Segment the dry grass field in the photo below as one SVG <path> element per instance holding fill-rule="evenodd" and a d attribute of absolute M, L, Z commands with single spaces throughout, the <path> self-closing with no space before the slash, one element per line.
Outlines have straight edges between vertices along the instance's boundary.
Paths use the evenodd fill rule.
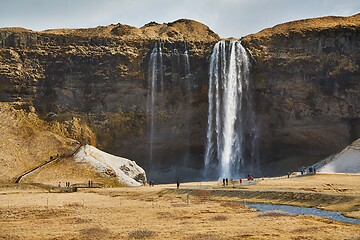
<path fill-rule="evenodd" d="M 29 185 L 2 185 L 0 189 L 0 239 L 182 239 L 186 240 L 243 239 L 360 239 L 360 225 L 344 223 L 314 216 L 292 215 L 281 213 L 261 213 L 245 206 L 242 201 L 281 202 L 281 199 L 274 200 L 272 195 L 266 201 L 266 192 L 272 190 L 283 192 L 300 192 L 311 195 L 311 191 L 328 194 L 327 184 L 331 184 L 335 188 L 339 185 L 343 189 L 351 189 L 350 193 L 359 204 L 360 176 L 346 176 L 346 181 L 340 181 L 344 176 L 331 175 L 327 176 L 318 175 L 298 178 L 266 179 L 252 186 L 239 186 L 224 188 L 218 183 L 191 183 L 181 184 L 180 189 L 176 191 L 175 184 L 154 186 L 156 187 L 85 189 L 81 189 L 77 192 L 71 193 L 50 193 L 45 190 Z M 217 195 L 212 193 L 228 190 L 229 193 L 235 191 L 245 191 L 259 193 L 265 193 L 262 198 L 257 197 L 243 198 L 229 194 Z M 328 199 L 329 203 L 323 202 L 323 206 L 332 205 L 339 209 L 342 205 L 333 204 Z M 359 211 L 359 205 L 351 203 L 353 212 Z M 338 192 L 334 190 L 338 194 L 347 195 L 346 191 Z M 304 190 L 304 186 L 310 187 L 312 191 Z M 284 203 L 290 200 L 284 198 Z M 310 197 L 308 204 L 313 201 Z"/>

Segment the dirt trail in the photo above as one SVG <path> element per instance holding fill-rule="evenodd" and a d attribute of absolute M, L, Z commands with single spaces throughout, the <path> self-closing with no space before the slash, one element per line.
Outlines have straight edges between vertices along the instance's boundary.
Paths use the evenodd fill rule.
<path fill-rule="evenodd" d="M 20 182 L 23 178 L 39 169 L 44 167 L 62 158 L 68 158 L 72 157 L 78 152 L 81 147 L 80 143 L 76 148 L 71 154 L 63 156 L 59 156 L 52 158 L 48 161 L 34 168 L 29 170 L 22 174 L 18 177 L 16 178 L 15 183 L 20 183 Z"/>

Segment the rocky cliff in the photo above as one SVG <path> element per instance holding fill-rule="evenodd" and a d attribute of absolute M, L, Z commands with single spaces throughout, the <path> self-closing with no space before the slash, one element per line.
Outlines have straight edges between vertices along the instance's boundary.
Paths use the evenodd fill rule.
<path fill-rule="evenodd" d="M 360 14 L 350 17 L 327 17 L 297 21 L 278 25 L 274 27 L 243 38 L 243 43 L 253 55 L 255 60 L 251 74 L 255 85 L 257 112 L 261 130 L 262 161 L 272 163 L 277 162 L 284 167 L 295 162 L 306 165 L 311 161 L 336 152 L 342 149 L 360 136 Z"/>
<path fill-rule="evenodd" d="M 207 103 L 208 60 L 212 47 L 220 38 L 206 26 L 192 20 L 179 20 L 172 23 L 160 24 L 152 22 L 140 28 L 119 24 L 89 29 L 61 29 L 38 32 L 18 28 L 0 29 L 0 101 L 11 101 L 30 102 L 45 120 L 59 122 L 69 121 L 75 117 L 90 127 L 97 137 L 90 139 L 76 139 L 84 143 L 96 143 L 101 149 L 119 156 L 130 158 L 149 171 L 149 129 L 148 98 L 150 94 L 148 78 L 150 53 L 156 44 L 161 46 L 164 65 L 162 76 L 165 84 L 160 105 L 156 115 L 156 129 L 154 149 L 153 149 L 156 168 L 168 167 L 183 161 L 185 157 L 195 166 L 199 167 L 202 163 L 203 140 L 205 134 Z M 189 50 L 190 80 L 191 96 L 184 96 L 184 83 L 185 73 L 183 55 L 185 50 Z M 189 112 L 190 104 L 192 121 L 189 125 Z M 194 152 L 194 157 L 190 157 L 190 151 Z"/>
<path fill-rule="evenodd" d="M 166 24 L 149 23 L 140 28 L 119 24 L 89 29 L 61 29 L 38 32 L 17 28 L 0 29 L 0 100 L 31 103 L 45 121 L 64 123 L 75 117 L 94 132 L 96 136 L 77 139 L 85 143 L 96 142 L 99 148 L 108 152 L 134 160 L 149 173 L 149 178 L 172 181 L 179 177 L 190 179 L 191 175 L 198 176 L 202 166 L 207 122 L 208 58 L 214 45 L 220 38 L 206 26 L 192 20 L 180 20 Z M 287 171 L 286 164 L 292 167 L 310 163 L 324 156 L 338 151 L 360 135 L 360 79 L 360 53 L 360 15 L 347 18 L 332 17 L 299 21 L 280 25 L 243 38 L 242 42 L 253 56 L 251 78 L 254 86 L 257 117 L 261 131 L 261 161 L 265 170 L 273 164 L 281 164 L 281 171 Z M 161 103 L 157 107 L 155 134 L 153 142 L 154 160 L 151 167 L 149 163 L 149 128 L 150 116 L 148 111 L 149 83 L 149 59 L 156 42 L 161 46 L 164 67 L 162 72 L 164 87 L 161 93 Z M 190 96 L 186 91 L 184 83 L 187 77 L 182 57 L 186 49 L 189 53 L 190 77 Z M 270 173 L 275 174 L 276 168 L 272 167 Z"/>

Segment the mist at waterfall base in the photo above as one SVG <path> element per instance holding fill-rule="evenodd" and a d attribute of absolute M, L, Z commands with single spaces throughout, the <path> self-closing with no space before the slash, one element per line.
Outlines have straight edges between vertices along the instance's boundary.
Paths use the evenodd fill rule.
<path fill-rule="evenodd" d="M 208 95 L 209 99 L 208 118 L 207 140 L 204 163 L 204 175 L 205 179 L 212 180 L 222 178 L 234 179 L 246 176 L 249 174 L 256 175 L 260 173 L 259 165 L 258 146 L 258 131 L 253 103 L 253 95 L 249 79 L 250 61 L 248 54 L 240 41 L 229 41 L 231 42 L 220 41 L 215 45 L 210 59 L 209 78 L 209 90 Z"/>

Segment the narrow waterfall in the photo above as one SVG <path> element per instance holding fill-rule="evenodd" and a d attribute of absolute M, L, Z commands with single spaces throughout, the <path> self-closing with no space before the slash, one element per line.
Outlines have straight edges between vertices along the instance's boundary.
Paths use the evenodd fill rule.
<path fill-rule="evenodd" d="M 150 55 L 148 70 L 148 83 L 147 106 L 147 112 L 150 118 L 148 125 L 150 126 L 149 139 L 150 144 L 149 149 L 149 166 L 152 166 L 153 157 L 154 153 L 153 152 L 153 148 L 155 132 L 155 128 L 156 122 L 155 123 L 156 115 L 156 108 L 158 100 L 158 92 L 159 88 L 163 91 L 163 84 L 164 86 L 163 77 L 163 57 L 161 45 L 156 42 L 152 51 Z"/>
<path fill-rule="evenodd" d="M 147 81 L 148 85 L 147 94 L 148 137 L 149 145 L 148 165 L 147 167 L 148 175 L 155 175 L 158 167 L 160 165 L 158 159 L 162 159 L 165 150 L 161 141 L 168 141 L 169 131 L 174 131 L 177 135 L 175 141 L 179 142 L 178 148 L 180 153 L 176 162 L 179 170 L 182 167 L 189 167 L 190 151 L 190 125 L 192 114 L 191 101 L 192 103 L 191 88 L 190 56 L 186 42 L 172 45 L 165 45 L 160 42 L 156 42 L 149 56 Z"/>
<path fill-rule="evenodd" d="M 184 166 L 187 167 L 189 163 L 190 147 L 190 125 L 192 114 L 191 101 L 192 103 L 191 84 L 190 63 L 189 55 L 186 42 L 184 42 L 184 51 L 183 55 L 184 69 L 184 95 L 186 99 L 184 120 L 185 124 L 186 138 L 187 138 L 186 147 L 184 155 Z"/>
<path fill-rule="evenodd" d="M 221 178 L 237 178 L 244 175 L 258 171 L 258 134 L 253 106 L 253 97 L 249 81 L 249 70 L 250 64 L 249 57 L 246 51 L 239 41 L 229 41 L 231 42 L 220 41 L 215 45 L 210 59 L 209 86 L 208 96 L 209 100 L 208 117 L 207 142 L 204 161 L 205 165 L 205 175 L 208 179 Z"/>

